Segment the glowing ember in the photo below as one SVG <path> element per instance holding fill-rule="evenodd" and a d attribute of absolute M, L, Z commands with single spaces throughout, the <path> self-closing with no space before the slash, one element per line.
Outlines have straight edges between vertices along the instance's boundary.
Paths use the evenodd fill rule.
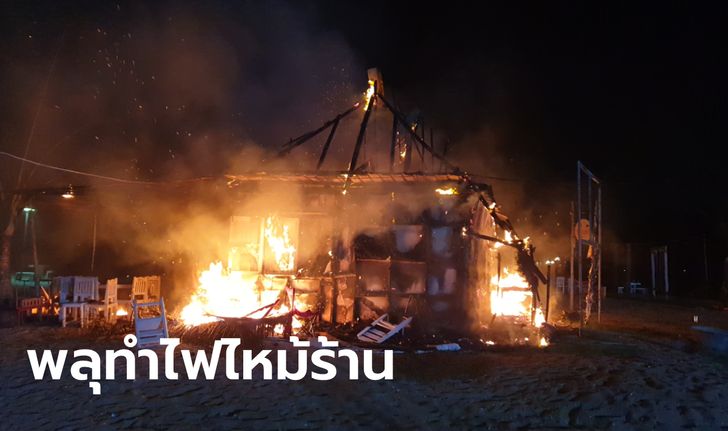
<path fill-rule="evenodd" d="M 448 195 L 448 196 L 452 195 L 456 195 L 458 194 L 458 190 L 454 187 L 449 187 L 451 188 L 438 188 L 434 191 L 439 195 Z"/>
<path fill-rule="evenodd" d="M 549 346 L 549 342 L 548 341 L 545 337 L 541 337 L 539 341 L 539 347 L 545 347 Z"/>

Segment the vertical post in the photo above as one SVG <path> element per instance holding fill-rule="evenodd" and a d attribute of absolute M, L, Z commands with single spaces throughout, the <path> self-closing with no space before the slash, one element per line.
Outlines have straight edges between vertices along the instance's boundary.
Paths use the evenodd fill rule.
<path fill-rule="evenodd" d="M 96 244 L 97 240 L 97 213 L 95 209 L 94 210 L 93 219 L 93 223 L 92 246 L 91 260 L 90 269 L 93 274 L 95 263 Z"/>
<path fill-rule="evenodd" d="M 668 260 L 668 248 L 666 245 L 664 248 L 664 267 L 665 289 L 665 296 L 669 296 L 669 281 Z"/>
<path fill-rule="evenodd" d="M 586 295 L 589 299 L 589 303 L 584 305 L 588 307 L 586 311 L 588 318 L 591 318 L 591 315 L 594 298 L 593 275 L 590 270 L 594 267 L 596 256 L 594 228 L 595 228 L 595 221 L 594 219 L 595 215 L 593 198 L 592 193 L 593 179 L 591 173 L 588 177 L 587 197 L 589 228 L 589 237 L 587 241 L 588 246 L 591 250 L 592 254 L 590 265 L 590 269 L 587 275 L 588 279 L 587 284 L 587 293 Z"/>
<path fill-rule="evenodd" d="M 30 218 L 31 228 L 33 261 L 34 269 L 34 279 L 35 295 L 36 297 L 40 296 L 40 287 L 39 280 L 41 276 L 39 273 L 39 262 L 37 250 L 36 222 L 36 216 Z"/>
<path fill-rule="evenodd" d="M 572 201 L 570 205 L 571 227 L 572 231 L 570 237 L 570 268 L 569 291 L 570 304 L 569 308 L 572 313 L 574 310 L 574 276 L 575 242 L 575 229 L 576 229 L 574 213 L 574 202 Z"/>
<path fill-rule="evenodd" d="M 654 297 L 656 294 L 656 255 L 656 249 L 652 248 L 651 251 L 650 255 L 651 261 L 651 269 L 652 289 L 652 296 Z"/>
<path fill-rule="evenodd" d="M 582 310 L 582 301 L 583 297 L 582 286 L 583 275 L 582 260 L 582 254 L 583 256 L 582 247 L 581 224 L 582 211 L 581 202 L 581 162 L 577 161 L 577 208 L 576 213 L 577 227 L 576 225 L 577 233 L 577 247 L 576 247 L 578 267 L 578 312 L 580 320 L 580 328 L 583 323 Z"/>
<path fill-rule="evenodd" d="M 393 119 L 392 132 L 390 150 L 390 173 L 394 172 L 395 157 L 397 138 L 397 129 L 398 123 L 396 115 L 393 113 L 392 115 Z"/>
<path fill-rule="evenodd" d="M 435 133 L 432 129 L 432 127 L 430 127 L 430 147 L 432 147 L 432 151 L 430 151 L 430 168 L 432 172 L 435 172 Z"/>
<path fill-rule="evenodd" d="M 597 199 L 598 211 L 597 215 L 598 219 L 598 243 L 598 267 L 597 265 L 598 275 L 597 283 L 599 291 L 598 300 L 597 320 L 600 324 L 601 320 L 602 296 L 602 255 L 603 251 L 602 240 L 602 186 L 600 182 L 597 193 Z"/>
<path fill-rule="evenodd" d="M 551 264 L 547 265 L 548 271 L 548 277 L 546 287 L 546 301 L 544 315 L 545 321 L 548 323 L 550 304 L 550 295 L 553 277 L 553 272 Z"/>

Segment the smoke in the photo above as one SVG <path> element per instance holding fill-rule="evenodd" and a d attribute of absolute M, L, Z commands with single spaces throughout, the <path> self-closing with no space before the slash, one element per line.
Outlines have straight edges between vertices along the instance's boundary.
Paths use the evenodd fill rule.
<path fill-rule="evenodd" d="M 26 179 L 25 188 L 65 185 L 89 185 L 93 191 L 79 195 L 78 203 L 65 202 L 62 210 L 50 204 L 38 211 L 41 249 L 41 260 L 66 263 L 56 267 L 57 272 L 87 272 L 94 230 L 97 244 L 94 272 L 107 276 L 160 272 L 169 273 L 176 286 L 193 286 L 194 271 L 214 260 L 227 258 L 231 214 L 283 213 L 308 209 L 301 190 L 287 185 L 275 190 L 260 190 L 236 196 L 218 182 L 189 183 L 181 180 L 250 171 L 310 170 L 322 147 L 322 136 L 297 149 L 287 159 L 274 159 L 275 150 L 289 139 L 317 127 L 360 100 L 366 81 L 366 67 L 340 35 L 322 28 L 314 11 L 301 4 L 275 1 L 234 5 L 204 3 L 181 6 L 175 3 L 95 5 L 88 10 L 62 10 L 65 22 L 53 22 L 58 10 L 29 11 L 13 37 L 13 46 L 4 49 L 3 79 L 5 148 L 21 154 L 37 105 L 41 107 L 28 157 L 59 166 L 134 180 L 168 182 L 165 186 L 123 185 L 39 169 Z M 568 199 L 561 188 L 535 194 L 522 182 L 492 180 L 499 202 L 522 236 L 532 236 L 543 259 L 563 254 L 564 247 L 551 227 L 568 225 Z M 466 171 L 504 178 L 530 178 L 535 164 L 509 150 L 513 137 L 502 125 L 491 123 L 453 143 L 449 157 Z M 324 169 L 345 170 L 363 112 L 357 111 L 342 122 Z M 357 233 L 386 217 L 390 203 L 379 196 L 353 196 L 352 205 L 358 209 L 347 222 Z M 372 143 L 389 141 L 392 119 L 375 113 L 360 161 L 381 169 L 383 163 Z M 427 206 L 425 197 L 416 197 L 401 212 L 415 219 Z M 2 171 L 3 184 L 14 176 L 15 164 Z M 68 236 L 53 234 L 67 225 Z M 326 239 L 318 236 L 310 241 L 319 245 Z M 46 78 L 49 84 L 46 92 L 40 91 Z"/>
<path fill-rule="evenodd" d="M 313 157 L 320 142 L 301 150 L 288 160 L 273 160 L 272 154 L 289 139 L 317 126 L 352 105 L 366 85 L 366 69 L 340 35 L 320 28 L 315 11 L 290 1 L 247 4 L 204 3 L 183 5 L 172 2 L 147 5 L 121 3 L 14 9 L 6 28 L 8 44 L 2 48 L 3 150 L 23 155 L 30 128 L 35 128 L 27 157 L 46 163 L 131 180 L 165 182 L 237 172 L 297 168 Z M 72 205 L 55 197 L 36 196 L 30 204 L 38 207 L 37 220 L 41 260 L 66 263 L 56 265 L 56 271 L 87 272 L 95 218 L 96 222 L 96 271 L 108 276 L 122 268 L 147 267 L 148 272 L 187 259 L 207 259 L 222 256 L 230 223 L 224 213 L 238 203 L 228 202 L 226 191 L 208 183 L 197 185 L 180 182 L 161 187 L 120 184 L 48 170 L 27 168 L 21 188 L 33 189 L 74 184 L 78 197 Z M 4 190 L 13 189 L 19 164 L 4 158 L 1 181 Z M 332 164 L 343 151 L 332 149 Z M 300 206 L 296 201 L 286 199 L 291 209 Z M 66 235 L 55 235 L 67 223 Z M 28 264 L 20 255 L 15 265 Z M 350 133 L 342 127 L 342 141 Z M 86 184 L 93 192 L 80 192 Z"/>

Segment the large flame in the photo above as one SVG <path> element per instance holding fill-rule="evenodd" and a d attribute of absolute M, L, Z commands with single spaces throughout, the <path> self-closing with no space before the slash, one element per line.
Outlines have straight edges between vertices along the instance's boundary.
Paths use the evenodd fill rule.
<path fill-rule="evenodd" d="M 512 272 L 505 266 L 500 277 L 496 275 L 492 277 L 491 282 L 492 286 L 490 298 L 491 302 L 491 313 L 497 316 L 502 316 L 516 318 L 531 321 L 533 302 L 533 294 L 527 281 L 522 275 L 517 272 Z M 542 326 L 545 321 L 543 311 L 537 306 L 532 324 L 537 327 Z"/>
<path fill-rule="evenodd" d="M 289 272 L 294 270 L 296 248 L 293 245 L 289 236 L 289 226 L 280 224 L 276 218 L 271 216 L 266 219 L 264 232 L 267 243 L 274 255 L 275 261 L 278 269 L 285 272 Z"/>
<path fill-rule="evenodd" d="M 217 321 L 222 317 L 241 317 L 256 318 L 280 316 L 291 311 L 286 290 L 288 278 L 263 275 L 253 271 L 241 271 L 233 269 L 234 256 L 239 250 L 234 246 L 230 251 L 227 269 L 220 261 L 211 263 L 208 268 L 200 273 L 198 285 L 189 302 L 181 311 L 180 317 L 185 325 L 192 326 Z M 289 226 L 281 222 L 275 217 L 267 217 L 263 222 L 264 235 L 268 250 L 272 255 L 270 260 L 275 262 L 276 268 L 271 268 L 277 272 L 290 272 L 295 270 L 295 257 L 296 249 L 291 239 Z M 300 327 L 302 323 L 293 318 L 293 329 Z M 276 332 L 282 332 L 282 328 L 278 328 Z M 275 303 L 275 307 L 266 307 Z M 301 306 L 297 303 L 296 308 Z"/>

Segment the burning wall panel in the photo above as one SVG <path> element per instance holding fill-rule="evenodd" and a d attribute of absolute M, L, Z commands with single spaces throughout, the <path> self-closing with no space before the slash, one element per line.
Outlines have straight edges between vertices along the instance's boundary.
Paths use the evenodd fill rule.
<path fill-rule="evenodd" d="M 271 274 L 293 274 L 297 268 L 296 251 L 298 249 L 299 237 L 299 219 L 291 217 L 281 217 L 269 216 L 264 220 L 263 229 L 264 242 L 263 265 L 263 272 Z"/>
<path fill-rule="evenodd" d="M 334 302 L 336 306 L 334 313 L 336 323 L 343 324 L 354 322 L 354 309 L 356 286 L 356 275 L 351 274 L 349 275 L 340 275 L 334 276 Z"/>

